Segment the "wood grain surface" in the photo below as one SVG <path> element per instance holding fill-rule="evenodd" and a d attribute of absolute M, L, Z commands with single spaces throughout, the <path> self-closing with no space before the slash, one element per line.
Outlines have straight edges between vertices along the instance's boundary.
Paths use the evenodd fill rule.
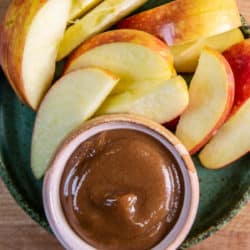
<path fill-rule="evenodd" d="M 62 249 L 55 238 L 44 230 L 29 218 L 14 201 L 0 180 L 0 250 L 53 250 Z M 246 250 L 250 249 L 250 201 L 249 204 L 242 210 L 240 214 L 236 217 L 220 231 L 213 236 L 194 247 L 190 250 L 212 250 L 216 249 L 223 250 Z M 241 13 L 245 16 L 250 24 L 250 0 L 238 0 Z M 10 0 L 0 0 L 0 17 L 2 16 Z"/>

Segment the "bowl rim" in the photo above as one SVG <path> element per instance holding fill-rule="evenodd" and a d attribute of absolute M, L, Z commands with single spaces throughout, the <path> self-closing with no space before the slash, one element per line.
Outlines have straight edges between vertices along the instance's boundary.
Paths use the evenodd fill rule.
<path fill-rule="evenodd" d="M 61 205 L 59 192 L 60 188 L 61 179 L 65 168 L 65 164 L 77 148 L 85 141 L 91 137 L 103 131 L 108 131 L 118 129 L 129 129 L 139 131 L 153 137 L 164 145 L 172 154 L 176 156 L 176 159 L 179 164 L 182 175 L 184 179 L 185 190 L 184 201 L 180 215 L 177 221 L 170 232 L 153 248 L 154 250 L 167 249 L 178 249 L 189 233 L 195 220 L 198 210 L 200 193 L 199 192 L 199 181 L 196 169 L 189 153 L 174 134 L 161 125 L 153 121 L 141 116 L 129 114 L 117 114 L 113 115 L 105 115 L 97 117 L 86 122 L 69 134 L 63 142 L 58 147 L 50 163 L 44 179 L 43 190 L 43 204 L 48 221 L 56 237 L 66 249 L 96 249 L 78 235 L 70 226 L 66 219 Z"/>

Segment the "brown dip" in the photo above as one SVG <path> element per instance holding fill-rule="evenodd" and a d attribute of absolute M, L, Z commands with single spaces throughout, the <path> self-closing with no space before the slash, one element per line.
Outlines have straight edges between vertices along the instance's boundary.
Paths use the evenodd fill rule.
<path fill-rule="evenodd" d="M 79 236 L 97 249 L 120 250 L 144 250 L 152 248 L 168 234 L 176 223 L 180 214 L 184 198 L 184 189 L 183 178 L 179 170 L 179 165 L 170 151 L 155 138 L 145 133 L 129 129 L 119 129 L 102 132 L 90 138 L 79 146 L 68 161 L 62 177 L 60 189 L 60 197 L 63 210 L 68 223 Z"/>

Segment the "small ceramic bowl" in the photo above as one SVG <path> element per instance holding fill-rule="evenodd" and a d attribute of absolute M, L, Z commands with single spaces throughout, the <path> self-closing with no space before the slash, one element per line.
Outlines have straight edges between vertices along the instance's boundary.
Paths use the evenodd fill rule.
<path fill-rule="evenodd" d="M 172 229 L 159 244 L 152 249 L 157 250 L 162 250 L 166 249 L 171 250 L 177 249 L 186 238 L 191 228 L 197 213 L 199 198 L 199 184 L 197 174 L 193 163 L 189 154 L 185 148 L 173 134 L 160 125 L 150 120 L 140 117 L 132 115 L 110 115 L 97 118 L 85 123 L 76 131 L 71 134 L 62 144 L 57 151 L 45 176 L 43 187 L 43 199 L 46 215 L 49 223 L 55 235 L 64 248 L 72 250 L 81 250 L 79 249 L 91 250 L 95 249 L 76 234 L 68 224 L 63 212 L 61 205 L 59 192 L 61 179 L 66 163 L 78 146 L 91 137 L 103 131 L 118 129 L 132 129 L 146 133 L 158 140 L 173 154 L 179 164 L 184 183 L 184 203 L 178 220 Z"/>

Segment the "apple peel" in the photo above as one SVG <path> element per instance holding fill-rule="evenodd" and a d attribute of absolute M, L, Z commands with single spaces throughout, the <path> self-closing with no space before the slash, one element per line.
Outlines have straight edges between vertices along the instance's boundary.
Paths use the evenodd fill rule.
<path fill-rule="evenodd" d="M 0 63 L 11 85 L 19 98 L 33 109 L 36 110 L 53 79 L 55 71 L 56 57 L 60 40 L 62 39 L 66 25 L 71 4 L 71 0 L 49 0 L 39 1 L 27 0 L 25 1 L 12 1 L 1 23 L 0 28 L 1 37 L 0 42 Z"/>
<path fill-rule="evenodd" d="M 191 82 L 189 91 L 190 97 L 190 103 L 186 111 L 182 115 L 178 124 L 176 134 L 192 155 L 200 150 L 223 124 L 230 114 L 234 98 L 234 83 L 235 85 L 233 74 L 229 64 L 223 56 L 218 52 L 209 48 L 205 48 L 202 52 L 197 69 Z"/>
<path fill-rule="evenodd" d="M 41 104 L 36 117 L 32 140 L 31 163 L 33 172 L 36 178 L 41 178 L 45 172 L 56 148 L 69 133 L 76 128 L 83 122 L 91 117 L 96 111 L 110 93 L 119 80 L 119 78 L 104 70 L 96 68 L 89 68 L 85 69 L 79 69 L 64 76 L 56 82 L 47 94 Z"/>

